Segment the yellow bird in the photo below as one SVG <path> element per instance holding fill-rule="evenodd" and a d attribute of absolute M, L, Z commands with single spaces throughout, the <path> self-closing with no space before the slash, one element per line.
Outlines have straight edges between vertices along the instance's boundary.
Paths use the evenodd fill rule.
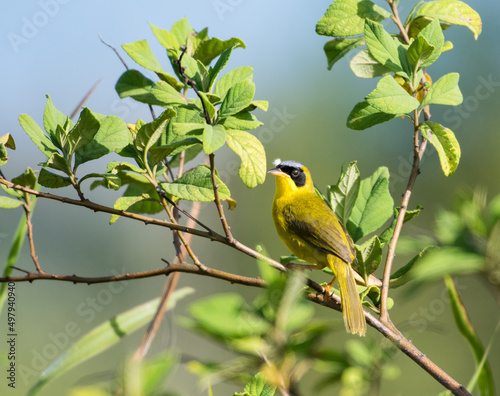
<path fill-rule="evenodd" d="M 301 259 L 316 265 L 318 269 L 330 266 L 335 276 L 329 286 L 333 284 L 335 277 L 338 280 L 344 321 L 347 332 L 364 336 L 366 332 L 366 323 L 361 301 L 357 292 L 354 275 L 354 271 L 351 266 L 353 262 L 357 264 L 355 248 L 352 240 L 345 228 L 334 213 L 324 201 L 316 194 L 310 172 L 304 165 L 295 161 L 283 161 L 268 172 L 276 177 L 276 189 L 272 209 L 272 214 L 275 226 L 282 241 L 291 252 Z"/>

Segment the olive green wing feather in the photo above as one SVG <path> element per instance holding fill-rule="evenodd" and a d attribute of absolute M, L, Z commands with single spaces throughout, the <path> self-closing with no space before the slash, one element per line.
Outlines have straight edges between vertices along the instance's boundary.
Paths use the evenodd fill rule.
<path fill-rule="evenodd" d="M 347 234 L 343 226 L 328 206 L 318 197 L 319 201 L 313 200 L 302 201 L 302 206 L 297 203 L 287 205 L 284 211 L 285 226 L 288 232 L 294 234 L 310 244 L 327 253 L 335 255 L 345 262 L 350 263 L 353 261 L 352 257 L 355 256 L 354 246 L 351 246 L 350 238 Z"/>

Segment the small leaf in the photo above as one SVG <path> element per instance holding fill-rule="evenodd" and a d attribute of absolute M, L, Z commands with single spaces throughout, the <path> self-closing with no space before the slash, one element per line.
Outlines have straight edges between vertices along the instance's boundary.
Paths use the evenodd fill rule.
<path fill-rule="evenodd" d="M 461 154 L 460 146 L 453 132 L 449 129 L 442 126 L 442 125 L 428 121 L 421 124 L 421 131 L 423 135 L 434 147 L 438 153 L 442 169 L 446 177 L 454 173 L 458 166 Z"/>
<path fill-rule="evenodd" d="M 228 116 L 227 118 L 222 121 L 222 125 L 224 125 L 227 129 L 250 130 L 254 129 L 264 124 L 258 120 L 254 115 L 247 111 L 242 111 L 232 116 Z"/>
<path fill-rule="evenodd" d="M 434 46 L 434 51 L 428 58 L 425 62 L 422 63 L 422 67 L 427 67 L 436 61 L 442 52 L 444 52 L 444 36 L 438 19 L 435 19 L 421 30 L 418 35 L 420 37 L 424 37 L 430 45 Z"/>
<path fill-rule="evenodd" d="M 240 177 L 245 185 L 251 189 L 264 182 L 267 170 L 266 165 L 266 157 L 264 148 L 261 142 L 254 136 L 247 132 L 236 130 L 227 130 L 227 145 L 241 158 L 241 165 L 238 172 Z"/>
<path fill-rule="evenodd" d="M 149 70 L 162 73 L 164 70 L 162 66 L 154 54 L 147 40 L 141 40 L 131 43 L 123 44 L 122 47 L 133 60 L 141 66 Z"/>
<path fill-rule="evenodd" d="M 347 228 L 354 242 L 381 227 L 392 213 L 393 201 L 389 191 L 389 170 L 385 167 L 380 167 L 373 175 L 361 181 L 358 196 L 347 224 Z"/>
<path fill-rule="evenodd" d="M 342 58 L 348 53 L 355 48 L 364 43 L 363 37 L 358 37 L 356 38 L 335 38 L 329 41 L 325 44 L 324 49 L 327 58 L 328 66 L 328 71 L 332 68 L 334 64 Z"/>
<path fill-rule="evenodd" d="M 389 288 L 396 288 L 402 286 L 408 282 L 413 279 L 413 275 L 411 271 L 417 262 L 425 256 L 430 250 L 435 248 L 435 246 L 427 246 L 419 253 L 410 260 L 407 264 L 396 271 L 391 275 L 390 279 Z"/>
<path fill-rule="evenodd" d="M 438 80 L 432 84 L 427 93 L 419 108 L 421 109 L 431 104 L 436 104 L 457 106 L 462 103 L 463 97 L 458 85 L 459 79 L 459 73 L 450 73 L 443 76 Z"/>
<path fill-rule="evenodd" d="M 87 108 L 85 108 L 81 111 L 80 116 L 78 121 L 74 127 L 68 134 L 68 140 L 70 143 L 71 149 L 71 153 L 75 153 L 89 143 L 93 139 L 100 127 L 100 123 L 92 112 Z"/>
<path fill-rule="evenodd" d="M 154 99 L 155 103 L 150 103 L 165 107 L 177 104 L 187 104 L 188 100 L 173 87 L 169 84 L 163 81 L 158 81 L 152 85 L 149 93 Z"/>
<path fill-rule="evenodd" d="M 376 271 L 378 268 L 382 259 L 382 246 L 378 236 L 375 236 L 370 239 L 360 246 L 355 246 L 359 265 L 358 271 L 362 277 L 366 280 L 368 279 L 369 275 Z"/>
<path fill-rule="evenodd" d="M 335 0 L 329 7 L 324 15 L 319 21 L 316 26 L 316 33 L 323 35 L 337 37 L 341 37 L 357 35 L 363 33 L 364 21 L 368 19 L 378 22 L 386 18 L 390 17 L 390 14 L 384 9 L 376 5 L 372 2 L 368 0 Z"/>
<path fill-rule="evenodd" d="M 28 167 L 25 172 L 24 172 L 20 175 L 12 179 L 12 183 L 16 184 L 32 189 L 38 189 L 36 185 L 37 181 L 37 177 L 32 169 Z"/>
<path fill-rule="evenodd" d="M 16 148 L 14 140 L 11 134 L 9 133 L 8 133 L 1 136 L 0 137 L 0 144 L 2 144 L 6 147 L 10 149 L 15 150 Z"/>
<path fill-rule="evenodd" d="M 133 205 L 142 201 L 150 198 L 149 194 L 141 194 L 143 195 L 122 196 L 116 200 L 113 207 L 118 210 L 122 211 L 126 211 Z M 114 224 L 120 217 L 120 215 L 112 214 L 110 221 L 110 225 Z"/>
<path fill-rule="evenodd" d="M 407 71 L 403 65 L 405 65 L 406 60 L 404 52 L 400 52 L 396 43 L 392 36 L 384 30 L 383 26 L 370 20 L 365 21 L 364 31 L 366 44 L 372 56 L 381 64 L 395 73 L 405 77 L 409 78 Z"/>
<path fill-rule="evenodd" d="M 452 0 L 440 0 L 438 1 L 432 1 L 424 3 L 416 12 L 413 18 L 414 20 L 421 16 L 429 17 L 453 24 L 465 26 L 473 32 L 475 40 L 481 34 L 482 28 L 482 23 L 479 14 L 468 5 L 460 1 Z"/>
<path fill-rule="evenodd" d="M 43 167 L 40 171 L 38 178 L 38 181 L 42 186 L 50 188 L 58 188 L 65 187 L 71 185 L 71 181 L 68 177 L 59 175 L 49 171 Z"/>
<path fill-rule="evenodd" d="M 194 201 L 209 202 L 215 200 L 214 195 L 210 169 L 206 165 L 201 165 L 186 173 L 178 179 L 170 183 L 162 183 L 162 188 L 168 193 L 185 200 Z M 216 174 L 216 180 L 219 187 L 219 197 L 223 200 L 230 197 L 230 193 L 228 188 L 220 179 Z"/>
<path fill-rule="evenodd" d="M 175 50 L 179 49 L 180 46 L 175 35 L 164 29 L 160 28 L 156 26 L 151 23 L 149 23 L 153 33 L 162 46 L 168 50 L 174 49 Z"/>
<path fill-rule="evenodd" d="M 349 115 L 347 121 L 346 125 L 351 129 L 356 130 L 363 130 L 375 125 L 388 121 L 397 116 L 398 115 L 393 114 L 389 114 L 382 112 L 368 103 L 366 102 L 359 102 L 353 109 Z"/>
<path fill-rule="evenodd" d="M 86 145 L 78 150 L 75 157 L 75 167 L 83 163 L 100 158 L 105 155 L 119 150 L 125 147 L 129 142 L 129 131 L 125 122 L 116 116 L 98 116 L 100 119 L 100 125 L 99 129 L 92 140 Z"/>
<path fill-rule="evenodd" d="M 147 78 L 140 72 L 136 70 L 128 70 L 122 74 L 115 85 L 115 89 L 121 98 L 130 97 L 142 103 L 154 105 L 162 105 L 165 103 L 156 99 L 151 93 L 152 86 L 156 83 Z"/>
<path fill-rule="evenodd" d="M 0 208 L 9 209 L 17 208 L 18 207 L 22 205 L 22 203 L 20 200 L 7 197 L 3 196 L 0 196 Z"/>
<path fill-rule="evenodd" d="M 211 62 L 214 59 L 221 54 L 226 50 L 230 48 L 246 48 L 244 42 L 238 38 L 232 38 L 228 40 L 223 41 L 215 37 L 207 40 L 202 41 L 196 50 L 194 54 L 194 58 L 200 60 L 203 64 L 208 66 Z"/>
<path fill-rule="evenodd" d="M 215 84 L 214 93 L 222 99 L 224 99 L 226 95 L 230 88 L 243 81 L 251 82 L 253 78 L 253 68 L 248 66 L 242 66 L 244 67 L 239 67 L 232 70 L 220 78 L 220 80 Z"/>
<path fill-rule="evenodd" d="M 207 155 L 212 153 L 218 149 L 223 146 L 226 140 L 226 132 L 225 128 L 221 125 L 206 125 L 204 129 L 203 136 L 202 141 L 203 139 L 203 147 L 204 151 Z"/>
<path fill-rule="evenodd" d="M 188 36 L 196 32 L 194 30 L 188 21 L 187 17 L 184 17 L 178 21 L 173 24 L 171 29 L 170 31 L 176 38 L 179 45 L 185 45 L 187 40 Z"/>
<path fill-rule="evenodd" d="M 232 49 L 235 47 L 231 46 L 221 53 L 221 54 L 214 67 L 209 69 L 209 79 L 208 90 L 211 90 L 214 83 L 220 72 L 221 72 L 228 62 L 232 53 Z"/>
<path fill-rule="evenodd" d="M 58 124 L 63 128 L 68 118 L 68 117 L 58 110 L 53 104 L 49 95 L 47 95 L 47 101 L 44 112 L 43 121 L 45 130 L 48 134 L 52 142 L 58 147 L 58 140 L 56 131 Z M 72 129 L 74 127 L 74 123 L 69 119 L 69 129 Z M 62 146 L 57 148 L 62 149 Z"/>
<path fill-rule="evenodd" d="M 435 47 L 428 42 L 426 38 L 422 36 L 418 36 L 411 44 L 408 49 L 407 53 L 408 59 L 416 71 L 417 70 L 421 69 L 425 63 L 429 60 L 435 51 Z"/>
<path fill-rule="evenodd" d="M 54 153 L 48 160 L 45 164 L 42 165 L 58 170 L 59 170 L 70 176 L 72 173 L 70 166 L 70 165 L 66 159 L 58 153 Z"/>
<path fill-rule="evenodd" d="M 54 153 L 58 151 L 56 147 L 49 138 L 36 123 L 31 117 L 25 114 L 19 115 L 19 121 L 21 126 L 28 135 L 33 142 L 42 152 L 44 154 L 49 157 Z"/>
<path fill-rule="evenodd" d="M 183 151 L 195 144 L 200 143 L 200 140 L 196 138 L 186 138 L 186 139 L 178 141 L 174 143 L 170 143 L 170 144 L 153 147 L 149 150 L 150 154 L 150 161 L 149 159 L 151 165 L 155 165 L 161 161 L 168 156 L 172 155 L 173 152 L 179 149 Z"/>
<path fill-rule="evenodd" d="M 138 130 L 134 144 L 139 151 L 147 153 L 150 148 L 156 143 L 160 136 L 160 134 L 164 132 L 168 123 L 171 118 L 176 116 L 176 111 L 170 108 L 166 110 L 152 122 L 144 125 Z"/>
<path fill-rule="evenodd" d="M 38 381 L 29 391 L 30 396 L 34 395 L 49 382 L 68 371 L 74 367 L 103 352 L 111 347 L 121 341 L 123 337 L 137 330 L 149 322 L 153 317 L 156 312 L 161 298 L 156 298 L 122 313 L 99 325 L 79 339 L 69 349 L 64 352 L 46 369 L 42 372 Z M 192 288 L 184 288 L 175 291 L 172 295 L 166 309 L 172 309 L 175 305 L 177 301 L 194 292 Z"/>
<path fill-rule="evenodd" d="M 464 304 L 459 294 L 453 279 L 449 275 L 445 275 L 444 279 L 447 289 L 454 318 L 458 329 L 462 335 L 468 342 L 473 352 L 477 366 L 480 363 L 485 353 L 484 349 L 480 340 L 474 329 Z M 480 372 L 478 379 L 478 390 L 480 395 L 494 395 L 493 380 L 491 370 L 487 361 Z"/>
<path fill-rule="evenodd" d="M 346 224 L 350 216 L 352 209 L 354 206 L 359 190 L 360 184 L 360 175 L 355 161 L 349 164 L 345 172 L 343 170 L 336 185 L 327 187 L 327 197 L 331 207 L 343 225 Z"/>
<path fill-rule="evenodd" d="M 250 105 L 253 99 L 255 92 L 255 83 L 245 80 L 232 86 L 228 91 L 225 97 L 219 110 L 219 117 L 223 118 L 237 113 L 245 108 Z"/>
<path fill-rule="evenodd" d="M 199 91 L 199 95 L 200 97 L 205 110 L 207 113 L 210 120 L 214 120 L 215 118 L 216 110 L 214 106 L 210 101 L 207 95 L 203 92 Z"/>
<path fill-rule="evenodd" d="M 373 57 L 368 49 L 363 49 L 351 59 L 350 64 L 351 69 L 357 77 L 364 78 L 372 78 L 386 75 L 391 73 L 391 70 L 381 64 Z"/>
<path fill-rule="evenodd" d="M 372 106 L 382 112 L 390 114 L 405 114 L 417 109 L 420 103 L 417 99 L 413 97 L 402 87 L 397 83 L 393 76 L 384 76 L 378 83 L 376 89 L 369 94 L 365 99 Z"/>
<path fill-rule="evenodd" d="M 381 233 L 379 237 L 381 242 L 382 246 L 389 242 L 393 235 L 400 210 L 400 206 L 394 209 L 394 217 L 392 222 L 390 226 Z M 403 224 L 419 215 L 422 208 L 419 204 L 415 210 L 407 210 L 403 220 Z"/>
<path fill-rule="evenodd" d="M 265 379 L 262 373 L 258 372 L 252 379 L 249 383 L 247 383 L 243 391 L 247 393 L 251 396 L 274 396 L 276 388 L 266 383 Z"/>

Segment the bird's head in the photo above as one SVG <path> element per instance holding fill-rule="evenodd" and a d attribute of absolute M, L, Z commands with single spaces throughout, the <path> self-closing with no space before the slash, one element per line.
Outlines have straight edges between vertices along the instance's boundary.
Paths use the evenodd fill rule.
<path fill-rule="evenodd" d="M 308 169 L 300 163 L 296 161 L 283 161 L 276 165 L 276 167 L 268 171 L 269 174 L 276 176 L 276 180 L 277 192 L 282 193 L 291 193 L 304 190 L 314 192 L 314 187 L 311 175 Z"/>

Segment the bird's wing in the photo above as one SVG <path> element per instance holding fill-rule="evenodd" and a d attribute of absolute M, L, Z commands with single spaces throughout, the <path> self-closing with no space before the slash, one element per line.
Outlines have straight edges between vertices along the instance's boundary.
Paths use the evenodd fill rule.
<path fill-rule="evenodd" d="M 321 206 L 317 201 L 312 203 L 308 200 L 303 200 L 299 203 L 290 204 L 285 208 L 284 213 L 285 224 L 288 232 L 295 234 L 309 244 L 314 246 L 323 251 L 336 256 L 345 262 L 351 263 L 355 254 L 353 247 L 349 242 L 350 238 L 346 233 L 345 229 L 335 215 L 325 203 L 318 197 L 321 202 Z M 308 205 L 313 205 L 314 211 L 307 208 Z"/>

